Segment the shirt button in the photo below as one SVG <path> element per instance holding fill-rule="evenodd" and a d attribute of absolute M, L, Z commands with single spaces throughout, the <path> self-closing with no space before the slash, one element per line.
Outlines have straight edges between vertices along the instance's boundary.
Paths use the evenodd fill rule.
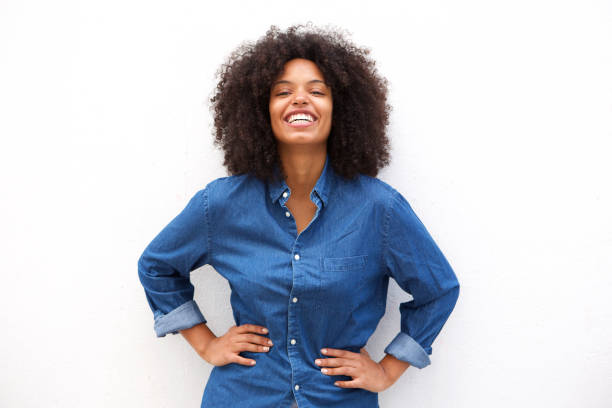
<path fill-rule="evenodd" d="M 294 390 L 299 390 L 299 385 L 296 384 L 294 388 L 296 389 Z"/>
<path fill-rule="evenodd" d="M 288 193 L 286 192 L 285 193 L 284 191 L 283 196 L 285 199 L 288 195 Z"/>
<path fill-rule="evenodd" d="M 285 217 L 290 217 L 290 212 L 288 211 L 286 211 L 285 215 L 287 216 Z"/>
<path fill-rule="evenodd" d="M 299 260 L 300 258 L 299 254 L 295 254 L 294 257 L 295 260 Z"/>
<path fill-rule="evenodd" d="M 292 345 L 296 344 L 296 340 L 295 339 L 291 339 L 291 343 Z"/>
<path fill-rule="evenodd" d="M 295 303 L 299 300 L 297 299 L 299 298 L 295 297 L 292 299 L 293 303 Z"/>

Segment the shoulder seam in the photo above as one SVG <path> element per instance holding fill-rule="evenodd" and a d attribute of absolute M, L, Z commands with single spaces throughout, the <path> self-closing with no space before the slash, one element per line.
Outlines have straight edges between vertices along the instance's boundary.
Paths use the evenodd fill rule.
<path fill-rule="evenodd" d="M 386 261 L 386 257 L 388 250 L 388 245 L 389 245 L 388 241 L 389 223 L 391 212 L 392 201 L 395 197 L 396 192 L 392 187 L 389 196 L 387 200 L 387 204 L 385 210 L 385 214 L 383 220 L 383 247 L 381 253 L 381 264 L 384 268 L 384 273 L 387 274 Z"/>
<path fill-rule="evenodd" d="M 207 185 L 204 189 L 204 198 L 205 216 L 207 240 L 207 264 L 210 264 L 212 261 L 212 249 L 210 229 L 210 225 L 209 206 L 210 208 L 209 201 L 209 186 L 217 180 L 214 180 L 207 184 Z"/>

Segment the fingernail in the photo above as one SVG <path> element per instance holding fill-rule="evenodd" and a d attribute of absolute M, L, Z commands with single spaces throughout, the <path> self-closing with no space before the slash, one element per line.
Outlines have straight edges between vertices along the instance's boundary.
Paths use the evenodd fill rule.
<path fill-rule="evenodd" d="M 325 349 L 322 349 L 322 353 L 325 354 L 327 353 L 327 349 L 323 348 Z"/>
<path fill-rule="evenodd" d="M 322 367 L 321 372 L 326 373 L 327 373 L 328 369 L 327 371 L 327 368 L 323 368 Z"/>
<path fill-rule="evenodd" d="M 262 328 L 262 332 L 265 333 L 269 332 L 268 331 L 268 329 L 266 328 Z"/>
<path fill-rule="evenodd" d="M 255 360 L 252 360 L 251 363 L 251 365 L 255 365 L 256 364 Z"/>
<path fill-rule="evenodd" d="M 268 340 L 268 344 L 271 345 L 273 345 L 273 342 L 270 340 Z"/>
<path fill-rule="evenodd" d="M 269 347 L 267 346 L 265 346 L 263 347 L 264 351 L 269 351 Z"/>
<path fill-rule="evenodd" d="M 319 359 L 315 360 L 315 362 L 318 366 L 319 365 L 321 364 L 321 360 L 317 360 Z"/>

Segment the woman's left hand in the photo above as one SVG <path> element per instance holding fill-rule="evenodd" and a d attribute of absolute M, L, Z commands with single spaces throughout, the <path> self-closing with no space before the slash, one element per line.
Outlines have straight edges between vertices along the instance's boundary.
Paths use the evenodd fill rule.
<path fill-rule="evenodd" d="M 374 392 L 380 392 L 390 387 L 394 382 L 387 374 L 382 365 L 372 360 L 365 348 L 361 348 L 359 353 L 352 352 L 347 350 L 328 348 L 324 348 L 321 352 L 327 356 L 332 356 L 335 358 L 320 358 L 315 360 L 315 364 L 322 367 L 322 373 L 326 375 L 343 375 L 350 376 L 354 379 L 347 381 L 337 381 L 333 384 L 342 388 L 362 388 Z"/>

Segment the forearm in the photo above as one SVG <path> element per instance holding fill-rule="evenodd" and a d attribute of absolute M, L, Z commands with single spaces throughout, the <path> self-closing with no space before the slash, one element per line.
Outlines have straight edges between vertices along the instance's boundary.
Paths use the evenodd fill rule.
<path fill-rule="evenodd" d="M 383 367 L 389 378 L 392 382 L 393 385 L 406 369 L 411 366 L 411 364 L 402 360 L 397 359 L 397 358 L 390 354 L 385 354 L 385 357 L 378 363 Z"/>
<path fill-rule="evenodd" d="M 210 341 L 216 338 L 215 334 L 211 331 L 205 323 L 200 323 L 188 329 L 178 331 L 183 335 L 183 336 L 200 356 L 203 356 L 205 350 Z"/>

